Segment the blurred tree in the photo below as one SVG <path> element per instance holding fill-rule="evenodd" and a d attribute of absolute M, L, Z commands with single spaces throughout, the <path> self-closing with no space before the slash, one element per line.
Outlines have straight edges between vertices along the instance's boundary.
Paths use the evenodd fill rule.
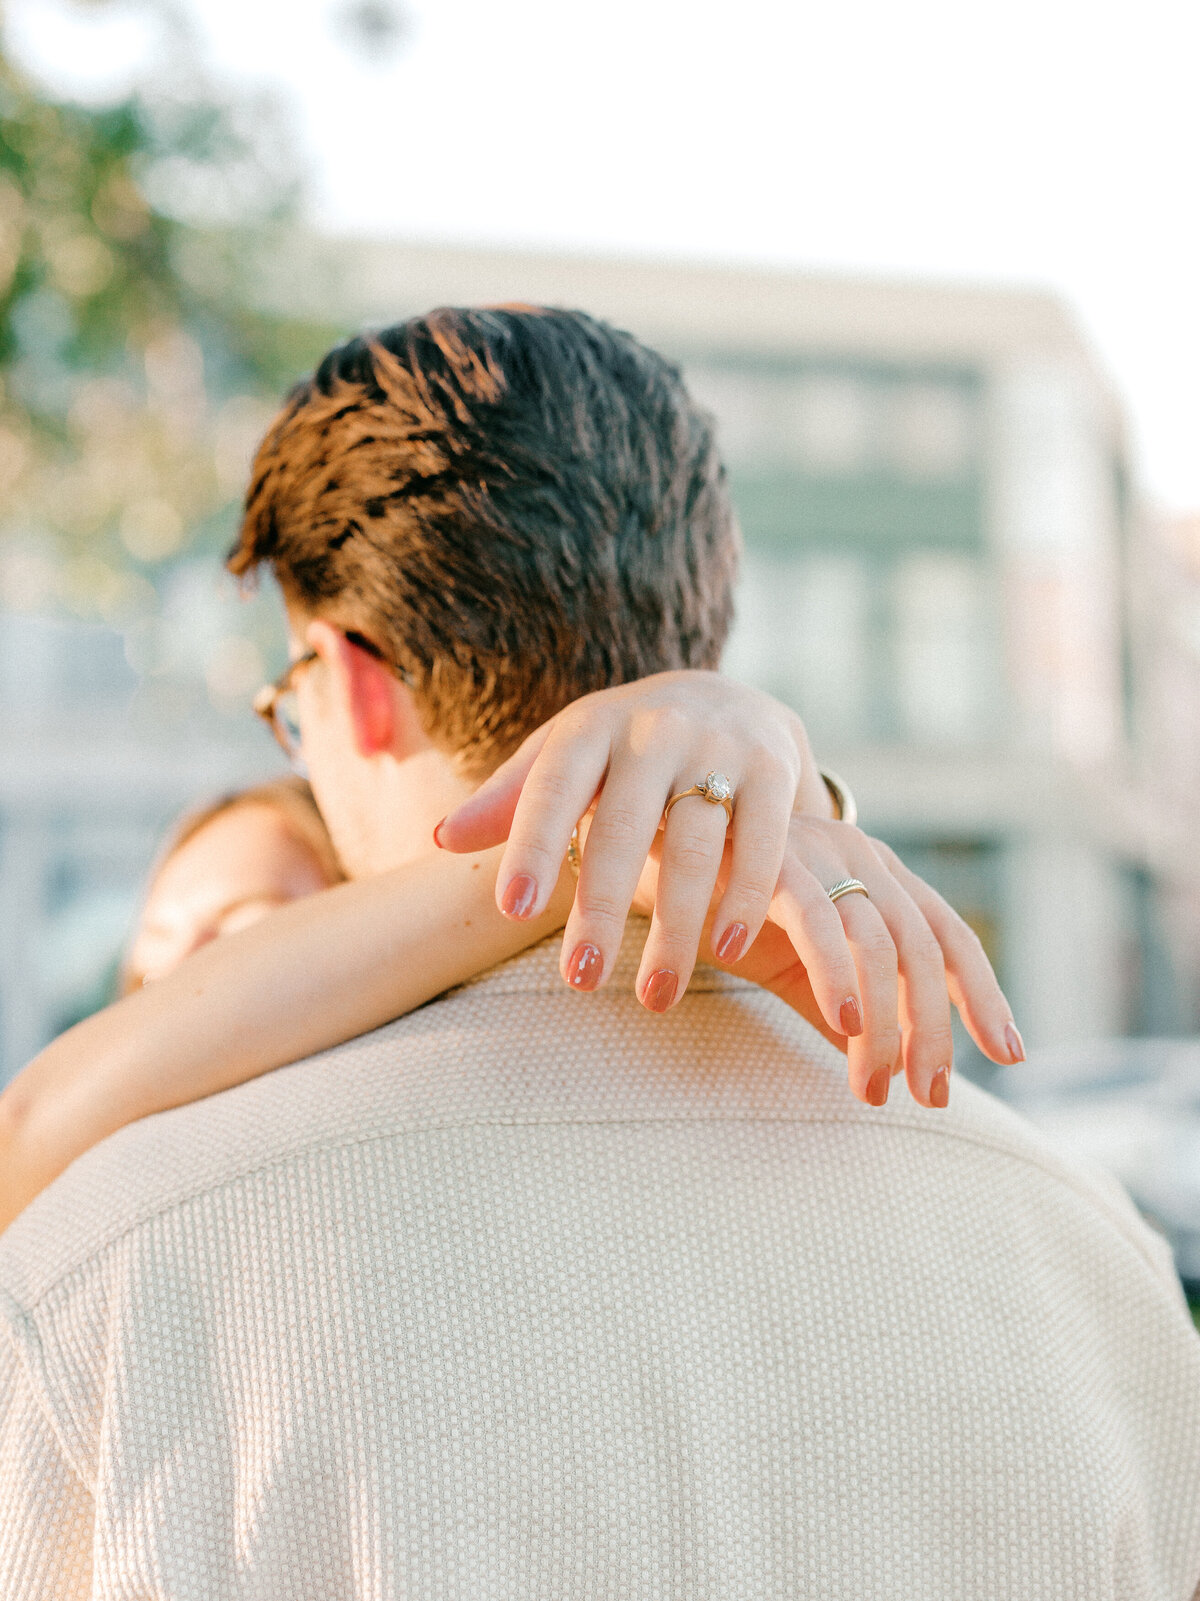
<path fill-rule="evenodd" d="M 196 73 L 194 43 L 169 0 L 142 0 L 161 24 L 162 48 L 149 73 L 115 105 L 75 103 L 34 78 L 0 36 L 0 531 L 9 565 L 0 572 L 0 601 L 40 606 L 57 601 L 120 626 L 157 610 L 159 573 L 191 548 L 214 549 L 228 539 L 251 448 L 284 386 L 328 345 L 331 330 L 255 311 L 250 275 L 265 238 L 290 218 L 300 188 L 278 107 L 220 96 Z"/>

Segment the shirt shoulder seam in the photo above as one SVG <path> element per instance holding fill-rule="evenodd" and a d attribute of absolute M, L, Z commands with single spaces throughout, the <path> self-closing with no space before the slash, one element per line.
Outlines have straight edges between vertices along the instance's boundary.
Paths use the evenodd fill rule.
<path fill-rule="evenodd" d="M 1159 1277 L 1161 1272 L 1122 1214 L 1102 1189 L 1088 1183 L 1084 1174 L 1046 1162 L 1033 1153 L 1014 1149 L 1012 1142 L 977 1131 L 940 1127 L 908 1113 L 874 1125 L 856 1117 L 833 1116 L 743 1115 L 695 1117 L 576 1118 L 555 1116 L 542 1118 L 498 1117 L 437 1121 L 342 1139 L 319 1139 L 289 1151 L 275 1159 L 247 1166 L 145 1212 L 98 1242 L 84 1258 L 74 1261 L 40 1290 L 28 1304 L 30 1314 L 132 1234 L 156 1221 L 258 1174 L 264 1174 L 332 1151 L 356 1149 L 394 1139 L 491 1127 L 560 1127 L 625 1128 L 674 1124 L 688 1126 L 708 1124 L 783 1123 L 805 1126 L 856 1126 L 880 1132 L 901 1127 L 912 1133 L 967 1143 L 1031 1167 L 1090 1202 Z M 19 1304 L 5 1297 L 15 1309 Z"/>
<path fill-rule="evenodd" d="M 28 1384 L 32 1398 L 43 1420 L 55 1439 L 64 1461 L 89 1497 L 93 1496 L 93 1488 L 85 1468 L 67 1439 L 49 1400 L 50 1388 L 45 1375 L 41 1338 L 33 1322 L 32 1309 L 26 1311 L 0 1286 L 0 1315 L 15 1358 Z M 53 1288 L 72 1275 L 65 1275 Z M 43 1295 L 33 1306 L 40 1305 Z"/>

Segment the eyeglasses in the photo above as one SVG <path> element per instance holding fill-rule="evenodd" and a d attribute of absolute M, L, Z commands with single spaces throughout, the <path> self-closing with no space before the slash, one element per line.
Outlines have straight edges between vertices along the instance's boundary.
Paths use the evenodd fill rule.
<path fill-rule="evenodd" d="M 305 777 L 302 753 L 302 734 L 299 716 L 297 695 L 292 682 L 297 672 L 317 659 L 318 652 L 310 650 L 291 662 L 284 672 L 271 684 L 265 686 L 254 696 L 253 709 L 268 724 L 294 770 Z"/>
<path fill-rule="evenodd" d="M 292 681 L 297 672 L 317 659 L 318 651 L 309 650 L 291 662 L 277 680 L 259 690 L 252 703 L 254 711 L 267 722 L 294 771 L 301 777 L 308 777 L 302 753 L 302 732 L 299 718 L 298 699 Z M 344 637 L 349 642 L 384 664 L 407 686 L 412 687 L 414 679 L 407 670 L 389 662 L 377 645 L 356 631 L 347 630 Z"/>

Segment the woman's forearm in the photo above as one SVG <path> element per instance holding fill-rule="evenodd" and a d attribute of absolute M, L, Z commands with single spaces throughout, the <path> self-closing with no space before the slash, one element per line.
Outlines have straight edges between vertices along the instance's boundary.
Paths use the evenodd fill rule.
<path fill-rule="evenodd" d="M 0 1230 L 82 1152 L 132 1120 L 204 1097 L 373 1029 L 523 949 L 562 925 L 570 905 L 570 889 L 564 881 L 544 916 L 524 924 L 503 918 L 494 905 L 494 876 L 501 852 L 497 849 L 476 857 L 430 856 L 380 877 L 347 883 L 288 906 L 253 927 L 204 946 L 168 975 L 86 1020 L 53 1042 L 0 1094 Z"/>

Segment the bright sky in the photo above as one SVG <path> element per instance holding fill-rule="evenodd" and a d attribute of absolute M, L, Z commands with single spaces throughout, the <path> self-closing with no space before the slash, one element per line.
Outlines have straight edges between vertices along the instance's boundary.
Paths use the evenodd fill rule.
<path fill-rule="evenodd" d="M 335 0 L 191 0 L 221 71 L 280 88 L 293 99 L 315 173 L 315 219 L 327 229 L 428 240 L 531 245 L 1040 285 L 1057 290 L 1073 308 L 1127 401 L 1146 489 L 1170 507 L 1200 508 L 1200 223 L 1196 219 L 1200 141 L 1200 9 L 1195 0 L 904 0 L 739 0 L 608 0 L 604 7 L 561 0 L 409 0 L 411 39 L 388 65 L 370 67 L 339 42 L 329 20 Z M 9 15 L 43 37 L 61 0 L 17 0 Z M 74 51 L 60 32 L 54 45 L 60 71 Z"/>

